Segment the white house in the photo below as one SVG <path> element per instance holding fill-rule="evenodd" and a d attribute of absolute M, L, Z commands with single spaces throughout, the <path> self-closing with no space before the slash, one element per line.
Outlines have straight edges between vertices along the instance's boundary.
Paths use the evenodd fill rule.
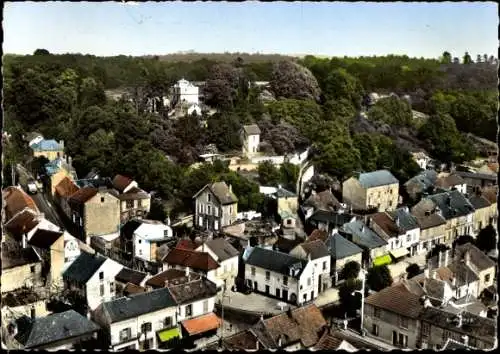
<path fill-rule="evenodd" d="M 43 140 L 44 140 L 44 138 L 42 134 L 35 132 L 34 132 L 27 134 L 27 136 L 25 138 L 28 143 L 29 148 L 30 147 L 39 143 Z"/>
<path fill-rule="evenodd" d="M 231 288 L 234 284 L 238 273 L 239 257 L 239 253 L 229 242 L 222 238 L 216 238 L 207 241 L 197 248 L 196 251 L 209 253 L 212 257 L 220 266 L 215 270 L 215 274 L 216 283 L 220 283 L 224 284 L 225 288 Z"/>
<path fill-rule="evenodd" d="M 290 251 L 289 255 L 306 260 L 310 260 L 313 265 L 313 282 L 318 285 L 313 289 L 314 293 L 312 298 L 316 298 L 321 293 L 327 290 L 331 285 L 331 278 L 330 274 L 331 270 L 331 256 L 329 251 L 325 244 L 320 240 L 313 240 L 315 241 L 303 243 L 298 245 Z"/>
<path fill-rule="evenodd" d="M 148 262 L 157 262 L 156 251 L 160 244 L 169 240 L 173 237 L 173 232 L 171 227 L 159 222 L 153 222 L 149 220 L 143 220 L 140 226 L 133 232 L 134 246 L 134 255 L 135 257 Z"/>
<path fill-rule="evenodd" d="M 92 319 L 101 326 L 106 334 L 108 344 L 111 351 L 126 349 L 157 349 L 160 337 L 179 337 L 180 333 L 178 329 L 177 304 L 167 288 L 163 288 L 157 290 L 128 297 L 124 297 L 111 301 L 103 303 L 92 313 Z"/>
<path fill-rule="evenodd" d="M 317 294 L 318 284 L 315 283 L 313 262 L 295 257 L 288 254 L 255 246 L 251 251 L 246 260 L 245 269 L 245 280 L 252 284 L 254 291 L 260 292 L 298 305 L 314 299 Z"/>
<path fill-rule="evenodd" d="M 244 156 L 250 156 L 258 152 L 260 141 L 260 136 L 261 132 L 259 127 L 255 124 L 251 125 L 244 125 L 241 132 L 242 148 L 242 152 Z"/>
<path fill-rule="evenodd" d="M 115 295 L 115 277 L 124 266 L 111 259 L 95 254 L 90 254 L 85 252 L 81 252 L 80 256 L 64 271 L 63 276 L 65 288 L 78 291 L 80 295 L 86 298 L 88 306 L 91 311 L 95 309 L 102 303 L 111 300 Z"/>
<path fill-rule="evenodd" d="M 189 106 L 187 109 L 187 114 L 189 115 L 193 115 L 195 112 L 197 116 L 201 116 L 202 114 L 202 110 L 199 104 L 195 103 L 190 105 Z"/>
<path fill-rule="evenodd" d="M 184 79 L 181 79 L 175 84 L 173 89 L 174 95 L 173 101 L 177 103 L 181 103 L 185 102 L 186 103 L 199 104 L 199 88 L 188 81 Z"/>
<path fill-rule="evenodd" d="M 421 169 L 426 170 L 427 168 L 428 163 L 432 160 L 431 159 L 427 154 L 422 151 L 418 151 L 420 152 L 413 152 L 412 155 L 413 160 L 416 162 Z"/>
<path fill-rule="evenodd" d="M 390 212 L 379 212 L 371 217 L 370 227 L 384 240 L 387 242 L 386 251 L 390 253 L 397 259 L 409 255 L 413 256 L 420 252 L 420 228 L 417 220 L 414 216 L 410 214 L 408 208 L 400 208 Z"/>

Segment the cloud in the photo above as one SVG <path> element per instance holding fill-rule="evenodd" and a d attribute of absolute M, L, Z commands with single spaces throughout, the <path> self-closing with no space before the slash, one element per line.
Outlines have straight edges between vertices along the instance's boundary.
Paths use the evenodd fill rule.
<path fill-rule="evenodd" d="M 135 1 L 128 1 L 122 0 L 122 5 L 136 6 L 140 5 L 140 3 Z"/>

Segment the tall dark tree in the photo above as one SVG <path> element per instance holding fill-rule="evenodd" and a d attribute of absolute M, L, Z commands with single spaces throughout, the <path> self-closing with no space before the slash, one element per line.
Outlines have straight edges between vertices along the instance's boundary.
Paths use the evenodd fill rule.
<path fill-rule="evenodd" d="M 342 279 L 356 279 L 358 276 L 361 269 L 361 267 L 359 263 L 355 261 L 351 261 L 347 263 L 346 263 L 343 268 L 341 274 Z"/>
<path fill-rule="evenodd" d="M 497 233 L 493 226 L 491 225 L 487 225 L 486 227 L 481 230 L 480 231 L 477 237 L 476 242 L 476 246 L 480 249 L 485 252 L 489 252 L 497 247 Z"/>
<path fill-rule="evenodd" d="M 270 83 L 271 89 L 275 96 L 281 98 L 300 99 L 319 100 L 320 96 L 320 89 L 317 81 L 313 74 L 306 68 L 292 61 L 280 61 L 274 65 Z"/>
<path fill-rule="evenodd" d="M 472 62 L 472 61 L 471 57 L 468 52 L 465 52 L 464 56 L 463 57 L 463 64 L 471 64 Z"/>
<path fill-rule="evenodd" d="M 448 51 L 444 51 L 441 58 L 441 62 L 445 64 L 451 64 L 452 60 L 452 56 Z"/>
<path fill-rule="evenodd" d="M 421 270 L 418 264 L 414 263 L 412 263 L 406 268 L 407 278 L 408 279 L 410 279 L 421 273 Z"/>
<path fill-rule="evenodd" d="M 366 280 L 369 288 L 375 291 L 379 291 L 391 285 L 393 281 L 390 271 L 386 264 L 381 266 L 377 266 L 373 267 L 368 270 L 367 278 Z"/>

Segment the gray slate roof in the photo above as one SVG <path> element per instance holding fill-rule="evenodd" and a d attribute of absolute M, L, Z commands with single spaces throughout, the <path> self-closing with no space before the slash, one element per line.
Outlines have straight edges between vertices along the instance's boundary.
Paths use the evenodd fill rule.
<path fill-rule="evenodd" d="M 106 258 L 97 254 L 90 254 L 86 252 L 82 252 L 79 256 L 66 270 L 63 274 L 63 278 L 76 282 L 80 284 L 85 284 L 95 273 L 102 265 L 106 260 Z"/>
<path fill-rule="evenodd" d="M 147 274 L 131 269 L 123 267 L 120 271 L 115 277 L 115 280 L 126 284 L 127 283 L 131 283 L 136 285 L 140 285 L 140 284 L 144 279 L 147 275 Z"/>
<path fill-rule="evenodd" d="M 200 300 L 207 299 L 213 297 L 217 295 L 217 288 L 216 284 L 209 280 L 205 278 L 200 278 L 192 282 L 175 285 L 169 285 L 168 288 L 172 297 L 177 304 L 183 304 L 192 303 Z"/>
<path fill-rule="evenodd" d="M 257 135 L 261 134 L 260 128 L 255 124 L 251 125 L 245 125 L 244 124 L 243 129 L 247 135 Z"/>
<path fill-rule="evenodd" d="M 223 182 L 216 182 L 205 186 L 192 197 L 196 199 L 198 195 L 208 187 L 222 205 L 237 203 L 238 201 L 237 197 L 232 193 L 226 183 L 222 181 Z"/>
<path fill-rule="evenodd" d="M 330 223 L 334 227 L 339 227 L 351 221 L 355 216 L 355 215 L 343 213 L 337 213 L 332 211 L 320 210 L 316 210 L 311 216 L 308 220 L 324 223 Z"/>
<path fill-rule="evenodd" d="M 25 326 L 25 330 L 18 332 L 15 338 L 27 349 L 50 345 L 50 344 L 67 338 L 76 337 L 87 335 L 99 330 L 99 326 L 85 317 L 73 310 L 69 310 L 64 312 L 52 314 L 45 317 L 40 317 L 33 320 L 26 318 L 22 320 Z"/>
<path fill-rule="evenodd" d="M 453 262 L 447 267 L 454 275 L 456 279 L 456 286 L 460 287 L 472 282 L 478 281 L 479 279 L 477 275 L 468 267 L 464 263 L 460 262 Z"/>
<path fill-rule="evenodd" d="M 101 304 L 97 311 L 102 311 L 109 322 L 109 324 L 126 320 L 130 318 L 134 318 L 140 315 L 158 311 L 170 307 L 175 307 L 177 305 L 168 288 L 161 288 L 150 292 L 133 295 L 128 297 L 124 297 L 107 302 Z"/>
<path fill-rule="evenodd" d="M 352 222 L 344 224 L 339 231 L 349 234 L 351 237 L 350 241 L 360 246 L 365 248 L 372 249 L 387 245 L 387 242 L 384 240 L 373 231 L 361 221 L 357 220 Z"/>
<path fill-rule="evenodd" d="M 362 253 L 362 249 L 355 244 L 346 239 L 336 232 L 333 236 L 329 236 L 326 241 L 326 245 L 328 248 L 333 259 L 338 260 L 357 254 Z"/>
<path fill-rule="evenodd" d="M 278 198 L 286 198 L 297 197 L 297 195 L 296 194 L 281 187 L 279 188 L 278 188 L 275 194 Z"/>
<path fill-rule="evenodd" d="M 419 174 L 417 176 L 413 177 L 406 182 L 405 185 L 406 186 L 413 184 L 417 184 L 418 185 L 424 190 L 430 187 L 434 186 L 437 180 L 437 172 L 433 170 L 426 170 L 424 171 L 423 171 Z"/>
<path fill-rule="evenodd" d="M 400 182 L 387 170 L 380 170 L 372 172 L 366 173 L 361 173 L 358 178 L 359 182 L 363 188 L 369 188 L 386 185 L 394 184 L 398 184 Z"/>
<path fill-rule="evenodd" d="M 474 173 L 468 172 L 456 171 L 455 174 L 456 174 L 463 178 L 478 179 L 482 180 L 486 180 L 490 181 L 495 182 L 497 181 L 497 177 L 493 175 L 484 174 L 480 173 Z"/>
<path fill-rule="evenodd" d="M 475 209 L 479 209 L 486 208 L 491 206 L 491 203 L 485 198 L 481 196 L 475 195 L 472 196 L 468 198 L 468 199 L 470 203 Z"/>
<path fill-rule="evenodd" d="M 307 264 L 307 261 L 295 257 L 284 253 L 259 247 L 258 246 L 253 248 L 245 264 L 251 265 L 272 271 L 288 276 L 296 278 L 299 278 L 303 270 Z M 299 270 L 295 276 L 290 274 L 290 269 L 294 267 Z"/>
<path fill-rule="evenodd" d="M 205 244 L 216 254 L 219 259 L 218 262 L 224 261 L 231 258 L 239 255 L 239 253 L 229 242 L 222 238 L 217 238 L 210 240 L 206 241 Z"/>
<path fill-rule="evenodd" d="M 490 268 L 495 267 L 496 263 L 491 259 L 483 252 L 474 245 L 470 243 L 465 243 L 467 244 L 460 245 L 455 248 L 455 258 L 460 260 L 464 258 L 467 252 L 469 254 L 471 263 L 475 265 L 479 270 L 479 271 L 483 271 Z"/>
<path fill-rule="evenodd" d="M 399 224 L 399 229 L 406 231 L 415 229 L 419 227 L 417 219 L 403 208 L 399 208 L 394 211 L 390 212 L 387 212 L 393 220 L 398 220 Z"/>
<path fill-rule="evenodd" d="M 438 206 L 442 213 L 443 217 L 447 220 L 458 217 L 467 215 L 474 212 L 474 208 L 466 198 L 459 191 L 456 190 L 447 192 L 433 195 L 427 197 L 430 199 Z"/>
<path fill-rule="evenodd" d="M 14 251 L 8 251 L 4 245 L 1 252 L 2 258 L 2 268 L 3 270 L 35 263 L 41 262 L 41 260 L 37 254 L 31 246 L 27 248 L 21 249 L 17 249 Z"/>

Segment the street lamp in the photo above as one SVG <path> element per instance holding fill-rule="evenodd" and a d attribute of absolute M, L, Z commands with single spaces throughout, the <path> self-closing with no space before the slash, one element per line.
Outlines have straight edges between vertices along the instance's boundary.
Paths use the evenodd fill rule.
<path fill-rule="evenodd" d="M 362 289 L 360 290 L 356 290 L 351 293 L 352 296 L 356 293 L 360 293 L 361 295 L 361 299 L 360 320 L 360 332 L 363 336 L 364 334 L 364 328 L 363 324 L 364 320 L 364 301 L 366 272 L 364 269 L 360 269 L 360 274 L 362 278 Z"/>

